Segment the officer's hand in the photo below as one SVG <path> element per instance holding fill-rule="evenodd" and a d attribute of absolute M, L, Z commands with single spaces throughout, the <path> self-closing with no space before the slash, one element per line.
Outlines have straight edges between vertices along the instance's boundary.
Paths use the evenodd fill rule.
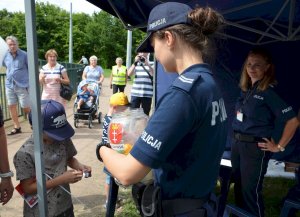
<path fill-rule="evenodd" d="M 98 144 L 96 148 L 96 155 L 99 161 L 102 162 L 103 162 L 103 161 L 100 155 L 100 148 L 103 146 L 110 148 L 111 148 L 110 143 L 102 143 L 102 142 Z"/>
<path fill-rule="evenodd" d="M 258 143 L 258 147 L 260 147 L 262 151 L 278 152 L 279 152 L 279 150 L 276 145 L 273 139 L 270 140 L 266 138 L 264 138 L 262 139 L 266 142 L 260 142 Z"/>

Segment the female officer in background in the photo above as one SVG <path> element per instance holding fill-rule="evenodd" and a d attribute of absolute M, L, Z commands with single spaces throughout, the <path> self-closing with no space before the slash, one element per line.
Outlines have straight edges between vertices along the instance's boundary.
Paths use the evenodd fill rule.
<path fill-rule="evenodd" d="M 222 96 L 214 80 L 209 66 L 203 60 L 203 54 L 207 49 L 209 37 L 222 25 L 223 19 L 218 13 L 210 8 L 197 8 L 193 10 L 187 5 L 175 2 L 169 2 L 158 5 L 152 10 L 148 20 L 147 37 L 136 51 L 141 52 L 154 52 L 156 58 L 163 66 L 166 72 L 176 72 L 179 76 L 161 98 L 143 133 L 138 139 L 130 153 L 126 156 L 118 153 L 108 148 L 103 144 L 98 146 L 99 159 L 103 161 L 108 170 L 125 186 L 139 182 L 153 168 L 155 176 L 155 185 L 160 187 L 162 203 L 162 215 L 156 216 L 198 216 L 213 216 L 212 212 L 205 208 L 215 185 L 218 174 L 220 162 L 226 140 L 227 117 Z"/>
<path fill-rule="evenodd" d="M 271 59 L 271 55 L 265 50 L 261 48 L 254 48 L 249 54 L 244 64 L 240 81 L 240 86 L 242 90 L 241 96 L 236 103 L 236 117 L 233 122 L 234 137 L 234 141 L 232 145 L 232 153 L 231 157 L 233 173 L 235 182 L 235 198 L 237 205 L 256 216 L 260 217 L 264 216 L 264 207 L 262 195 L 262 185 L 264 176 L 267 170 L 268 162 L 273 152 L 284 151 L 286 146 L 294 134 L 299 123 L 291 106 L 288 106 L 274 91 L 272 86 L 276 83 L 275 79 L 274 66 Z M 286 123 L 281 137 L 277 143 L 271 138 L 275 127 L 275 119 Z"/>

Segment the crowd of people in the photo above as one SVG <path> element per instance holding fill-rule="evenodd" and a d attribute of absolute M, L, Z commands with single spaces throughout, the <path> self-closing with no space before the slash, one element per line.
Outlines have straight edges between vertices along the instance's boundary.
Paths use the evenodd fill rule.
<path fill-rule="evenodd" d="M 225 22 L 221 14 L 209 7 L 204 8 L 200 7 L 193 9 L 184 3 L 168 2 L 157 5 L 152 10 L 148 18 L 147 36 L 138 48 L 132 65 L 127 69 L 121 57 L 116 58 L 116 65 L 112 66 L 109 85 L 112 90 L 108 111 L 104 118 L 101 141 L 96 148 L 96 155 L 104 165 L 104 171 L 107 175 L 105 182 L 105 194 L 107 202 L 111 182 L 116 178 L 121 185 L 136 185 L 152 170 L 154 174 L 154 182 L 144 187 L 141 198 L 151 196 L 157 200 L 152 210 L 156 216 L 176 216 L 184 217 L 195 216 L 212 217 L 217 215 L 217 202 L 214 192 L 226 139 L 228 122 L 223 96 L 214 78 L 209 65 L 205 62 L 206 52 L 209 48 L 209 42 Z M 299 114 L 279 96 L 273 88 L 276 84 L 274 66 L 271 55 L 266 49 L 255 47 L 248 54 L 242 68 L 240 82 L 241 93 L 236 103 L 235 112 L 236 116 L 231 124 L 234 131 L 231 160 L 236 204 L 253 215 L 261 217 L 265 216 L 262 193 L 264 176 L 267 170 L 269 160 L 274 152 L 284 152 L 299 126 Z M 81 180 L 85 172 L 91 173 L 92 167 L 81 163 L 75 157 L 77 152 L 71 138 L 75 134 L 72 126 L 68 123 L 65 109 L 67 101 L 60 95 L 61 84 L 70 85 L 67 69 L 57 62 L 58 54 L 53 48 L 44 53 L 47 64 L 41 67 L 39 74 L 39 81 L 42 88 L 41 98 L 42 124 L 46 183 L 49 216 L 75 216 L 71 196 L 63 191 L 70 191 L 70 185 Z M 17 37 L 9 36 L 5 39 L 9 49 L 6 53 L 2 64 L 6 69 L 6 79 L 5 88 L 8 107 L 14 127 L 6 136 L 11 136 L 22 132 L 18 117 L 17 106 L 18 102 L 32 125 L 32 116 L 30 109 L 28 64 L 26 51 L 19 49 Z M 146 127 L 135 143 L 129 154 L 125 155 L 112 150 L 108 137 L 108 127 L 113 116 L 130 108 L 131 109 L 141 108 L 150 119 Z M 16 171 L 16 177 L 25 193 L 31 195 L 37 193 L 37 185 L 35 177 L 34 143 L 32 134 L 15 154 L 13 160 Z M 77 108 L 97 97 L 89 87 L 89 82 L 96 83 L 101 89 L 104 79 L 104 70 L 98 63 L 98 58 L 93 54 L 88 60 L 84 55 L 79 62 L 85 65 L 82 75 L 82 80 L 78 95 Z M 11 199 L 14 189 L 12 182 L 13 173 L 9 164 L 6 137 L 2 110 L 0 105 L 0 203 L 5 204 Z M 156 60 L 160 62 L 166 72 L 176 73 L 178 76 L 157 103 L 154 112 L 150 115 L 153 97 L 153 83 L 154 69 L 149 60 L 149 54 L 154 52 Z M 277 119 L 284 125 L 280 138 L 276 141 L 272 138 Z M 38 206 L 32 208 L 24 202 L 24 216 L 38 216 Z M 133 74 L 134 79 L 130 94 L 130 101 L 124 92 L 129 78 Z M 153 23 L 160 20 L 165 20 L 155 25 Z"/>

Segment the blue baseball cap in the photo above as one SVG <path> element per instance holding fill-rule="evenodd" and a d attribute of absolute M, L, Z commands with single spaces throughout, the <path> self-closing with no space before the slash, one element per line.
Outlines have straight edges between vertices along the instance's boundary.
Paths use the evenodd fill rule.
<path fill-rule="evenodd" d="M 160 4 L 154 7 L 151 11 L 148 20 L 147 31 L 147 35 L 146 37 L 136 50 L 138 52 L 152 52 L 154 51 L 150 40 L 153 32 L 157 31 L 164 28 L 178 24 L 191 24 L 191 20 L 188 18 L 188 14 L 192 9 L 191 7 L 185 4 L 176 2 L 165 2 L 167 3 Z"/>
<path fill-rule="evenodd" d="M 63 141 L 63 140 L 71 138 L 74 134 L 75 132 L 71 125 L 68 123 L 64 107 L 62 104 L 56 101 L 52 100 L 42 100 L 41 102 L 41 106 L 42 112 L 41 110 L 42 117 L 43 131 L 51 138 L 58 141 Z M 29 117 L 29 121 L 32 126 L 32 116 L 30 112 Z"/>

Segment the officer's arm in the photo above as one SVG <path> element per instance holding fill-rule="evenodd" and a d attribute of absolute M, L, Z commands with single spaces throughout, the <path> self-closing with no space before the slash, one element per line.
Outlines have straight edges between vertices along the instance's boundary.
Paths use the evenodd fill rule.
<path fill-rule="evenodd" d="M 136 183 L 141 180 L 149 173 L 151 169 L 148 167 L 142 164 L 132 156 L 130 154 L 126 155 L 120 154 L 113 150 L 109 148 L 105 147 L 101 147 L 99 151 L 102 159 L 105 165 L 105 166 L 113 176 L 113 177 L 117 178 L 120 183 L 126 186 L 129 185 Z"/>
<path fill-rule="evenodd" d="M 296 130 L 299 125 L 299 122 L 297 118 L 295 117 L 286 122 L 282 135 L 277 145 L 278 145 L 284 148 L 289 142 L 293 136 Z"/>

